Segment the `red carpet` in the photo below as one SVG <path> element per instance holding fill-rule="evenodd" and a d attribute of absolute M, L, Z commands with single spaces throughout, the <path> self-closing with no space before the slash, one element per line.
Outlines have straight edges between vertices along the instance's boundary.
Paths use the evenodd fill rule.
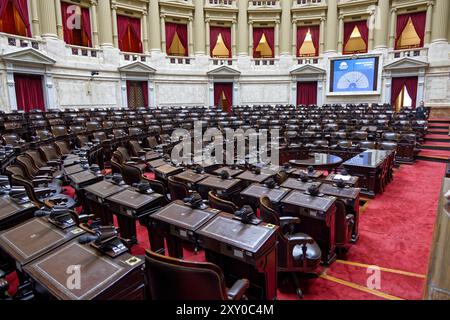
<path fill-rule="evenodd" d="M 360 238 L 358 243 L 350 248 L 345 261 L 338 261 L 329 268 L 323 269 L 321 277 L 310 280 L 302 280 L 302 289 L 305 295 L 305 300 L 362 300 L 395 299 L 421 299 L 427 270 L 428 259 L 440 189 L 444 171 L 444 164 L 420 161 L 412 166 L 403 166 L 395 172 L 394 182 L 388 186 L 385 193 L 370 201 L 365 211 L 361 214 L 360 225 Z M 378 290 L 368 289 L 366 283 L 369 276 L 367 269 L 367 265 L 375 265 L 381 268 L 380 288 Z M 138 226 L 138 236 L 139 244 L 132 249 L 133 254 L 142 255 L 149 246 L 148 236 L 146 227 Z M 293 300 L 298 299 L 293 291 L 288 288 L 279 291 L 278 300 Z M 186 259 L 197 261 L 204 261 L 203 253 L 198 254 L 185 250 Z M 12 292 L 18 283 L 13 275 L 8 277 L 12 284 Z"/>
<path fill-rule="evenodd" d="M 446 159 L 450 158 L 450 151 L 446 150 L 438 150 L 426 149 L 422 149 L 419 154 L 421 156 L 433 157 L 446 158 Z"/>

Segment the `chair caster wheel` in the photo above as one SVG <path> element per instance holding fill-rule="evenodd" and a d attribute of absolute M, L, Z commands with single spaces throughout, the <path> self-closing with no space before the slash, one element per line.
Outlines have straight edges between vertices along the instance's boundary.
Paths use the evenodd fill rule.
<path fill-rule="evenodd" d="M 299 299 L 303 299 L 304 298 L 303 293 L 301 290 L 302 289 L 298 289 L 297 288 L 296 293 Z"/>

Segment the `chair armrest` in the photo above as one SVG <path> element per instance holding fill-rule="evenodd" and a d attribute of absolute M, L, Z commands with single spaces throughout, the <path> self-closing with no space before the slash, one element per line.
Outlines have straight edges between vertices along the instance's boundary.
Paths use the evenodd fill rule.
<path fill-rule="evenodd" d="M 246 291 L 249 287 L 249 281 L 246 279 L 241 279 L 237 281 L 236 281 L 234 285 L 228 290 L 228 298 L 231 300 L 241 300 Z"/>
<path fill-rule="evenodd" d="M 38 179 L 33 179 L 32 182 L 33 186 L 36 187 L 40 186 L 40 185 L 44 184 L 44 185 L 49 183 L 52 181 L 49 179 L 40 178 Z"/>
<path fill-rule="evenodd" d="M 55 166 L 59 166 L 61 162 L 62 161 L 56 160 L 51 160 L 47 162 L 48 167 L 49 166 L 53 166 L 51 167 Z"/>
<path fill-rule="evenodd" d="M 293 247 L 297 245 L 302 245 L 311 244 L 315 243 L 315 240 L 312 238 L 308 236 L 306 237 L 303 235 L 299 235 L 295 234 L 293 235 L 288 235 L 287 238 L 291 246 Z"/>
<path fill-rule="evenodd" d="M 35 193 L 38 198 L 41 198 L 50 196 L 52 194 L 52 190 L 48 188 L 38 188 L 40 189 L 35 189 Z"/>
<path fill-rule="evenodd" d="M 297 217 L 283 216 L 284 217 L 279 217 L 281 223 L 286 225 L 287 224 L 299 224 L 301 223 L 301 219 Z"/>

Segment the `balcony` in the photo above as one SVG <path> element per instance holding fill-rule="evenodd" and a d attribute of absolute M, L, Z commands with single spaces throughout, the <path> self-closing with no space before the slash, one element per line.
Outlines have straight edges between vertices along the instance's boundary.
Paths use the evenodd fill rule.
<path fill-rule="evenodd" d="M 191 63 L 193 59 L 189 57 L 175 56 L 167 56 L 166 58 L 169 64 L 186 65 L 191 65 Z"/>
<path fill-rule="evenodd" d="M 253 1 L 249 1 L 249 10 L 254 10 L 269 9 L 273 10 L 274 9 L 281 9 L 280 4 L 278 0 L 259 0 L 255 1 L 251 0 Z"/>
<path fill-rule="evenodd" d="M 294 2 L 294 6 L 297 7 L 315 6 L 320 5 L 324 5 L 326 1 L 324 0 L 295 0 Z"/>
<path fill-rule="evenodd" d="M 94 48 L 86 47 L 71 45 L 67 45 L 66 43 L 66 47 L 68 50 L 70 55 L 74 56 L 85 57 L 98 58 L 102 52 L 102 51 L 103 50 Z"/>
<path fill-rule="evenodd" d="M 11 47 L 24 48 L 32 48 L 37 50 L 41 50 L 44 46 L 44 42 L 40 40 L 35 39 L 16 35 L 3 33 L 0 33 L 0 45 L 3 47 L 7 47 L 7 46 Z"/>
<path fill-rule="evenodd" d="M 296 57 L 297 64 L 300 65 L 317 65 L 322 63 L 322 59 L 319 57 Z"/>
<path fill-rule="evenodd" d="M 224 65 L 231 66 L 236 63 L 237 60 L 232 58 L 210 58 L 210 61 L 211 65 L 216 66 L 222 66 Z"/>
<path fill-rule="evenodd" d="M 257 66 L 274 66 L 278 65 L 278 63 L 279 59 L 273 58 L 253 58 L 252 60 L 254 65 Z"/>
<path fill-rule="evenodd" d="M 140 53 L 125 52 L 121 52 L 120 54 L 121 56 L 121 61 L 130 62 L 140 61 L 141 62 L 146 62 L 149 58 L 146 54 Z"/>
<path fill-rule="evenodd" d="M 408 49 L 394 50 L 389 52 L 388 57 L 389 60 L 393 60 L 407 57 L 416 58 L 426 61 L 427 60 L 428 52 L 428 48 L 412 48 Z"/>
<path fill-rule="evenodd" d="M 236 2 L 235 0 L 205 0 L 205 7 L 226 7 L 226 8 L 230 7 L 235 6 Z"/>

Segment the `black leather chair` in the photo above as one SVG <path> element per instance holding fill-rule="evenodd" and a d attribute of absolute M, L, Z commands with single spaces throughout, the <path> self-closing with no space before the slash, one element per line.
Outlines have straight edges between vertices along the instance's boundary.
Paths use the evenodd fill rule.
<path fill-rule="evenodd" d="M 232 214 L 233 214 L 239 209 L 237 205 L 230 201 L 221 198 L 213 191 L 209 191 L 208 196 L 209 206 L 214 209 L 215 209 Z"/>
<path fill-rule="evenodd" d="M 296 273 L 299 273 L 317 276 L 314 272 L 320 264 L 321 256 L 321 251 L 315 240 L 305 233 L 294 233 L 295 228 L 295 224 L 301 224 L 300 218 L 290 217 L 280 217 L 273 207 L 269 197 L 262 197 L 260 200 L 260 207 L 261 219 L 267 223 L 279 226 L 278 233 L 278 271 L 290 273 L 296 287 L 296 293 L 301 299 L 303 295 L 298 278 Z"/>
<path fill-rule="evenodd" d="M 168 187 L 170 195 L 172 201 L 178 200 L 182 200 L 189 197 L 191 194 L 191 192 L 187 186 L 187 185 L 174 179 L 171 175 L 168 179 Z"/>
<path fill-rule="evenodd" d="M 161 255 L 150 251 L 146 251 L 146 272 L 149 290 L 149 297 L 153 300 L 182 300 L 186 301 L 201 300 L 239 300 L 243 298 L 245 293 L 249 286 L 249 281 L 245 279 L 238 280 L 229 290 L 226 286 L 225 279 L 222 271 L 217 265 L 209 263 L 191 262 Z"/>

